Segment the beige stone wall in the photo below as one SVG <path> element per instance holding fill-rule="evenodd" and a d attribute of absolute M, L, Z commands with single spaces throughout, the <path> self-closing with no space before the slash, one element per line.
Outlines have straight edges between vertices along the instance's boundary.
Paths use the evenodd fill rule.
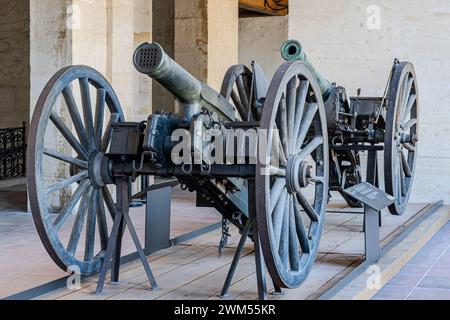
<path fill-rule="evenodd" d="M 238 8 L 239 0 L 229 0 L 225 1 L 215 0 L 208 0 L 208 84 L 216 90 L 220 90 L 224 76 L 229 67 L 238 63 L 239 26 L 239 12 Z"/>
<path fill-rule="evenodd" d="M 22 122 L 28 122 L 29 113 L 30 68 L 29 57 L 30 52 L 29 36 L 29 6 L 27 0 L 19 0 L 17 1 L 0 1 L 0 108 L 1 112 L 0 121 L 0 128 L 17 127 L 22 126 Z"/>
<path fill-rule="evenodd" d="M 443 0 L 404 0 L 398 1 L 344 0 L 332 1 L 290 0 L 289 37 L 301 40 L 307 53 L 326 77 L 348 88 L 349 94 L 355 94 L 358 87 L 363 89 L 363 95 L 382 95 L 394 57 L 415 63 L 419 84 L 421 109 L 420 113 L 421 121 L 419 158 L 412 201 L 417 202 L 428 202 L 440 199 L 450 200 L 450 87 L 449 83 L 450 61 L 450 2 Z M 367 26 L 369 15 L 366 9 L 375 4 L 381 9 L 381 28 L 370 30 Z"/>
<path fill-rule="evenodd" d="M 288 16 L 280 17 L 275 16 L 273 17 L 240 18 L 239 23 L 239 63 L 249 66 L 253 60 L 258 62 L 271 80 L 276 71 L 283 61 L 280 55 L 280 48 L 283 42 L 288 39 Z"/>
<path fill-rule="evenodd" d="M 179 0 L 175 0 L 175 58 L 178 63 L 199 79 L 203 81 L 207 81 L 208 75 L 208 24 L 207 15 L 208 11 L 207 4 L 207 0 L 195 0 L 189 1 Z"/>
<path fill-rule="evenodd" d="M 43 0 L 30 2 L 30 46 L 31 50 L 30 59 L 31 84 L 30 103 L 29 108 L 32 114 L 39 96 L 47 82 L 53 74 L 63 67 L 71 64 L 72 58 L 72 35 L 71 30 L 67 26 L 73 14 L 67 9 L 72 5 L 72 0 Z"/>
<path fill-rule="evenodd" d="M 201 80 L 207 82 L 213 89 L 220 90 L 223 78 L 228 68 L 238 62 L 238 0 L 232 0 L 223 1 L 219 0 L 195 0 L 191 1 L 175 0 L 175 57 L 178 62 L 195 76 Z"/>
<path fill-rule="evenodd" d="M 99 71 L 110 81 L 120 100 L 128 121 L 143 121 L 151 111 L 151 85 L 150 81 L 136 72 L 132 62 L 132 58 L 135 47 L 142 41 L 151 41 L 152 18 L 151 13 L 152 0 L 98 0 L 94 1 L 78 0 L 42 0 L 30 2 L 31 18 L 31 59 L 31 95 L 23 92 L 24 97 L 31 97 L 31 101 L 28 105 L 28 110 L 33 110 L 42 89 L 55 72 L 65 66 L 72 65 L 87 65 Z M 47 187 L 63 177 L 67 177 L 69 167 L 59 162 L 47 159 L 43 169 Z M 47 131 L 48 143 L 53 144 L 47 146 L 56 150 L 69 149 L 64 138 L 50 125 Z M 64 190 L 59 194 L 54 194 L 49 202 L 56 210 L 63 206 L 72 191 Z M 66 109 L 57 107 L 57 111 L 63 119 L 69 119 Z M 74 90 L 75 96 L 79 96 L 78 90 Z M 68 125 L 72 124 L 67 120 Z"/>
<path fill-rule="evenodd" d="M 133 66 L 132 57 L 136 46 L 145 41 L 151 41 L 152 19 L 151 8 L 153 0 L 100 0 L 94 1 L 74 0 L 75 6 L 78 6 L 79 16 L 73 23 L 73 64 L 82 64 L 91 66 L 106 76 L 111 83 L 119 98 L 127 120 L 132 121 L 142 121 L 151 111 L 151 83 L 149 79 L 138 74 Z"/>

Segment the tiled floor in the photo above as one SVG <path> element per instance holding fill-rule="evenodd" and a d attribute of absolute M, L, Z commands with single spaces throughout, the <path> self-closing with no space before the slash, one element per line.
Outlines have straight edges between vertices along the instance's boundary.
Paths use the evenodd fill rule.
<path fill-rule="evenodd" d="M 379 300 L 450 300 L 450 223 L 449 221 L 430 241 L 377 295 L 374 299 Z"/>

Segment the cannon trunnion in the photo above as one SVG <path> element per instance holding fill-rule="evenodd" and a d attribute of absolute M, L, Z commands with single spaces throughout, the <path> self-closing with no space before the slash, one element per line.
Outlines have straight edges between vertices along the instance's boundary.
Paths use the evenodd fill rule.
<path fill-rule="evenodd" d="M 348 98 L 345 89 L 329 81 L 316 71 L 297 41 L 289 41 L 282 47 L 282 55 L 286 60 L 269 83 L 259 64 L 232 66 L 226 73 L 220 93 L 201 82 L 168 56 L 159 44 L 143 43 L 135 52 L 134 61 L 137 71 L 152 78 L 173 94 L 179 108 L 177 113 L 156 112 L 139 123 L 126 122 L 118 98 L 104 77 L 90 67 L 74 66 L 64 68 L 52 77 L 39 98 L 30 128 L 27 157 L 29 172 L 30 203 L 37 229 L 47 251 L 58 266 L 65 270 L 76 265 L 83 274 L 91 274 L 100 270 L 108 243 L 110 222 L 115 217 L 118 204 L 113 196 L 117 181 L 134 181 L 138 176 L 176 177 L 184 189 L 196 193 L 198 206 L 212 207 L 245 234 L 247 222 L 255 211 L 261 250 L 270 275 L 277 287 L 296 288 L 306 279 L 315 261 L 323 228 L 330 191 L 339 191 L 350 206 L 361 206 L 358 201 L 344 194 L 343 190 L 361 182 L 361 146 L 366 144 L 384 146 L 384 182 L 386 191 L 397 200 L 390 208 L 392 214 L 401 214 L 405 211 L 411 191 L 418 145 L 418 87 L 412 63 L 395 61 L 384 96 L 379 98 L 354 97 Z M 62 229 L 68 230 L 69 238 L 62 235 Z M 251 231 L 248 237 L 255 239 Z"/>

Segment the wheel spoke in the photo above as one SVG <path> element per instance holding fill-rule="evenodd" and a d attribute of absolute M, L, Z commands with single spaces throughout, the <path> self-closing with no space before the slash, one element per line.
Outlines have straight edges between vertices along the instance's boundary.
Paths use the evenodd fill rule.
<path fill-rule="evenodd" d="M 56 184 L 48 188 L 47 187 L 46 193 L 49 194 L 63 189 L 66 188 L 72 184 L 80 181 L 84 179 L 88 178 L 88 170 L 84 170 L 75 175 Z"/>
<path fill-rule="evenodd" d="M 238 89 L 239 95 L 241 102 L 245 109 L 247 114 L 247 116 L 251 114 L 249 106 L 249 100 L 248 96 L 244 83 L 242 76 L 243 75 L 239 75 L 236 80 L 236 84 Z M 245 121 L 249 118 L 245 118 L 244 121 Z"/>
<path fill-rule="evenodd" d="M 289 253 L 290 255 L 289 249 L 290 225 L 289 227 L 290 217 L 290 201 L 291 197 L 289 194 L 286 199 L 285 208 L 283 212 L 283 216 L 281 234 L 279 245 L 279 252 L 281 259 L 283 263 L 286 268 L 289 268 Z"/>
<path fill-rule="evenodd" d="M 98 195 L 98 190 L 94 190 L 87 212 L 86 235 L 85 244 L 84 261 L 90 261 L 93 259 L 95 246 L 96 220 L 97 202 L 98 198 L 97 193 Z"/>
<path fill-rule="evenodd" d="M 286 170 L 284 169 L 279 168 L 274 166 L 270 166 L 270 167 L 269 171 L 271 176 L 273 176 L 286 177 Z"/>
<path fill-rule="evenodd" d="M 102 192 L 104 200 L 109 212 L 112 219 L 114 221 L 116 214 L 116 206 L 111 195 L 111 194 L 106 186 L 102 188 Z"/>
<path fill-rule="evenodd" d="M 283 178 L 277 178 L 271 189 L 270 198 L 270 212 L 273 213 L 273 211 L 281 196 L 283 191 L 285 191 L 285 179 Z"/>
<path fill-rule="evenodd" d="M 403 130 L 406 131 L 407 131 L 413 127 L 417 125 L 418 121 L 417 119 L 412 119 L 410 120 L 406 123 L 403 125 Z"/>
<path fill-rule="evenodd" d="M 240 100 L 238 96 L 234 90 L 232 90 L 231 94 L 231 98 L 242 120 L 244 121 L 248 118 L 248 114 Z"/>
<path fill-rule="evenodd" d="M 83 145 L 87 145 L 88 143 L 88 138 L 82 121 L 74 98 L 73 95 L 72 89 L 70 87 L 66 87 L 62 92 L 65 101 L 75 129 L 77 133 L 79 140 Z"/>
<path fill-rule="evenodd" d="M 294 205 L 294 201 L 293 197 L 290 197 L 289 208 L 290 209 L 289 214 L 289 258 L 291 270 L 295 271 L 299 271 L 299 262 L 300 258 L 299 251 L 299 245 L 298 243 L 299 239 L 297 233 L 295 221 Z"/>
<path fill-rule="evenodd" d="M 287 116 L 288 128 L 288 141 L 290 141 L 294 140 L 294 129 L 295 117 L 296 105 L 297 83 L 297 77 L 295 77 L 287 84 L 286 97 Z M 288 144 L 290 150 L 291 149 L 292 149 L 291 143 Z"/>
<path fill-rule="evenodd" d="M 398 176 L 400 180 L 400 188 L 402 197 L 404 197 L 406 194 L 406 188 L 405 184 L 404 171 L 402 159 L 397 160 L 399 161 Z"/>
<path fill-rule="evenodd" d="M 278 127 L 276 125 L 275 128 L 272 140 L 272 156 L 278 156 L 279 164 L 280 166 L 285 167 L 287 163 L 286 153 L 283 147 L 280 136 Z"/>
<path fill-rule="evenodd" d="M 415 153 L 416 151 L 416 147 L 408 143 L 404 144 L 403 143 L 403 147 L 409 151 Z"/>
<path fill-rule="evenodd" d="M 298 237 L 302 251 L 302 252 L 307 254 L 311 252 L 311 247 L 309 241 L 307 232 L 301 215 L 301 211 L 298 202 L 294 200 L 294 212 L 295 224 L 297 232 Z"/>
<path fill-rule="evenodd" d="M 54 150 L 51 150 L 46 148 L 43 153 L 48 156 L 53 158 L 73 165 L 82 169 L 88 169 L 88 162 L 71 157 Z"/>
<path fill-rule="evenodd" d="M 311 155 L 319 146 L 323 145 L 323 138 L 321 137 L 316 137 L 310 142 L 308 144 L 304 149 L 300 152 L 298 157 L 303 160 L 307 158 L 307 156 Z"/>
<path fill-rule="evenodd" d="M 301 192 L 297 192 L 297 199 L 300 204 L 303 208 L 310 219 L 314 222 L 318 222 L 318 214 L 305 197 Z"/>
<path fill-rule="evenodd" d="M 407 106 L 405 110 L 403 118 L 403 122 L 407 121 L 410 115 L 411 115 L 411 111 L 413 107 L 416 102 L 417 98 L 417 96 L 418 95 L 414 94 L 409 97 L 409 98 Z"/>
<path fill-rule="evenodd" d="M 96 115 L 95 113 L 95 145 L 97 148 L 101 148 L 102 139 L 104 122 L 105 103 L 106 101 L 106 93 L 105 89 L 102 88 L 97 90 Z"/>
<path fill-rule="evenodd" d="M 296 108 L 296 113 L 294 119 L 295 119 L 294 126 L 293 139 L 291 140 L 291 144 L 292 148 L 296 148 L 296 142 L 297 142 L 296 138 L 299 136 L 299 132 L 304 113 L 305 109 L 307 95 L 309 87 L 309 81 L 301 81 L 299 88 L 297 89 Z M 295 151 L 294 152 L 298 150 L 298 149 L 293 150 Z"/>
<path fill-rule="evenodd" d="M 302 147 L 307 135 L 310 128 L 313 120 L 318 110 L 318 105 L 316 104 L 312 104 L 308 106 L 306 113 L 305 113 L 301 123 L 300 130 L 299 134 L 296 141 L 296 150 L 300 150 Z"/>
<path fill-rule="evenodd" d="M 104 204 L 103 200 L 102 191 L 98 190 L 97 193 L 97 216 L 99 233 L 101 244 L 101 248 L 103 251 L 107 249 L 108 239 L 109 238 L 108 231 L 106 216 Z"/>
<path fill-rule="evenodd" d="M 275 242 L 277 246 L 278 244 L 279 246 L 282 227 L 285 208 L 287 203 L 287 199 L 288 195 L 286 189 L 284 189 L 277 203 L 273 212 L 274 212 L 272 218 L 273 227 L 273 231 L 275 236 Z"/>
<path fill-rule="evenodd" d="M 65 125 L 63 121 L 56 113 L 52 112 L 50 116 L 50 119 L 56 127 L 79 156 L 83 157 L 84 160 L 88 160 L 89 158 L 88 152 L 86 150 L 75 137 L 71 132 L 69 128 Z"/>
<path fill-rule="evenodd" d="M 412 77 L 407 79 L 409 80 L 404 84 L 406 85 L 403 98 L 403 105 L 400 107 L 404 108 L 408 102 L 408 97 L 410 97 L 413 83 L 414 82 L 414 78 Z"/>
<path fill-rule="evenodd" d="M 284 153 L 285 157 L 288 158 L 290 153 L 288 141 L 289 141 L 288 130 L 287 117 L 286 102 L 286 98 L 287 97 L 283 96 L 280 102 L 279 109 L 277 115 L 277 126 L 279 130 L 280 138 Z"/>
<path fill-rule="evenodd" d="M 113 124 L 118 122 L 120 118 L 120 115 L 117 113 L 112 113 L 109 122 L 107 126 L 102 140 L 101 146 L 101 151 L 106 152 L 110 143 L 112 137 L 113 131 L 113 127 L 112 129 Z"/>
<path fill-rule="evenodd" d="M 410 169 L 407 159 L 405 155 L 401 150 L 400 153 L 400 154 L 403 170 L 406 177 L 412 177 L 411 167 Z"/>
<path fill-rule="evenodd" d="M 57 232 L 59 231 L 64 224 L 67 219 L 71 214 L 73 210 L 81 198 L 86 192 L 87 191 L 90 184 L 89 180 L 85 180 L 79 185 L 64 209 L 63 210 L 57 217 L 54 222 L 53 225 Z"/>
<path fill-rule="evenodd" d="M 88 192 L 84 195 L 81 201 L 75 220 L 72 230 L 67 248 L 67 250 L 73 257 L 75 254 L 77 249 L 85 219 L 87 211 L 91 201 L 92 197 L 92 188 L 90 188 Z"/>
<path fill-rule="evenodd" d="M 324 184 L 324 177 L 320 176 L 314 176 L 312 177 L 311 177 L 310 181 L 314 183 Z"/>
<path fill-rule="evenodd" d="M 92 109 L 88 78 L 79 79 L 81 94 L 84 119 L 84 121 L 88 138 L 92 146 L 94 142 L 94 127 Z"/>

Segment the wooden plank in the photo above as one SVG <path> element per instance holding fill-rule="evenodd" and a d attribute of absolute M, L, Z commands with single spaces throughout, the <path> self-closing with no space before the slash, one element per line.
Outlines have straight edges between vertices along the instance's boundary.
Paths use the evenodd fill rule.
<path fill-rule="evenodd" d="M 130 299 L 135 300 L 146 299 L 216 299 L 221 289 L 233 257 L 235 249 L 240 237 L 238 230 L 234 227 L 230 227 L 231 235 L 230 242 L 221 259 L 217 259 L 217 247 L 221 234 L 220 230 L 214 231 L 172 248 L 158 252 L 149 259 L 159 285 L 163 290 L 154 292 L 147 290 L 149 286 L 139 261 L 128 264 L 122 269 L 120 286 L 106 286 L 105 295 L 99 297 L 90 295 L 95 289 L 96 277 L 91 278 L 77 291 L 60 290 L 40 298 L 47 299 Z M 347 274 L 359 263 L 363 249 L 362 214 L 332 213 L 327 216 L 327 226 L 322 239 L 317 261 L 313 268 L 310 276 L 301 288 L 294 290 L 287 290 L 286 295 L 279 297 L 270 297 L 270 299 L 308 299 L 316 297 Z M 245 248 L 245 254 L 241 260 L 231 287 L 229 299 L 255 299 L 257 295 L 254 258 L 250 240 Z M 385 222 L 381 231 L 381 238 L 387 237 L 404 224 L 426 205 L 412 205 L 404 216 L 396 217 L 384 212 L 383 217 Z M 267 278 L 268 288 L 272 290 L 272 282 Z M 345 212 L 345 208 L 337 208 Z"/>
<path fill-rule="evenodd" d="M 91 287 L 96 284 L 99 276 L 95 275 L 84 280 L 81 284 L 81 288 L 76 290 L 69 290 L 64 287 L 41 296 L 36 298 L 36 300 L 56 300 L 68 295 L 73 294 L 78 291 L 84 290 Z M 149 262 L 153 265 L 153 263 L 159 260 L 169 256 L 182 250 L 186 248 L 186 246 L 176 246 L 163 251 L 156 253 L 149 258 Z M 133 261 L 121 267 L 121 278 L 122 280 L 128 276 L 126 275 L 137 270 L 141 265 L 137 261 Z"/>
<path fill-rule="evenodd" d="M 96 296 L 91 294 L 95 291 L 96 286 L 95 284 L 86 287 L 81 290 L 75 291 L 58 299 L 67 300 L 108 300 L 124 293 L 129 294 L 134 288 L 138 287 L 142 289 L 142 291 L 149 291 L 149 284 L 142 267 L 137 267 L 122 274 L 119 285 L 105 285 L 104 295 Z M 178 250 L 173 254 L 157 260 L 151 264 L 152 269 L 156 277 L 158 284 L 161 288 L 165 288 L 165 284 L 162 280 L 166 274 L 178 273 L 178 269 L 195 264 L 196 261 L 210 255 L 211 251 L 207 252 L 204 248 L 192 247 L 186 247 L 182 250 Z"/>
<path fill-rule="evenodd" d="M 215 248 L 208 247 L 203 249 L 203 251 L 208 254 L 202 258 L 182 266 L 163 275 L 159 276 L 157 270 L 156 273 L 159 284 L 162 290 L 158 291 L 151 291 L 145 290 L 145 286 L 139 285 L 127 291 L 112 297 L 115 300 L 152 300 L 161 298 L 176 291 L 179 288 L 204 277 L 210 273 L 231 263 L 233 257 L 233 253 L 224 254 L 221 259 L 217 258 L 217 253 Z M 226 279 L 216 279 L 215 283 L 217 287 L 216 291 L 221 289 L 222 282 Z M 182 293 L 176 299 L 185 299 Z"/>

